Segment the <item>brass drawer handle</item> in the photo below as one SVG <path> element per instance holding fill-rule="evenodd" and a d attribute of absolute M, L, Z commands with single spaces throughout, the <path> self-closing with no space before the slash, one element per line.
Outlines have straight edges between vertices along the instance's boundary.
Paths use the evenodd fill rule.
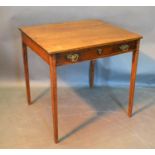
<path fill-rule="evenodd" d="M 98 50 L 97 48 L 97 52 L 100 56 L 103 52 L 103 49 L 99 48 Z"/>
<path fill-rule="evenodd" d="M 129 45 L 125 44 L 126 45 L 122 45 L 118 48 L 120 48 L 120 50 L 124 51 L 128 51 L 129 49 Z"/>
<path fill-rule="evenodd" d="M 79 54 L 68 54 L 67 57 L 68 60 L 72 62 L 77 62 L 79 58 Z"/>

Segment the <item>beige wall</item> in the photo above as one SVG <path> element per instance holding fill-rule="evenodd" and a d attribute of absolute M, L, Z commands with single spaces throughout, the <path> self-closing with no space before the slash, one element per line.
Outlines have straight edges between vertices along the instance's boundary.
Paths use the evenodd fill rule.
<path fill-rule="evenodd" d="M 36 24 L 51 23 L 82 19 L 89 18 L 98 18 L 118 25 L 126 28 L 132 31 L 138 32 L 144 36 L 144 38 L 141 44 L 140 56 L 138 70 L 138 75 L 137 84 L 141 86 L 145 85 L 150 86 L 155 85 L 155 19 L 155 7 L 0 7 L 0 81 L 16 81 L 23 80 L 23 70 L 21 50 L 20 34 L 17 27 Z M 105 84 L 120 85 L 124 85 L 128 84 L 130 70 L 131 64 L 131 54 L 124 54 L 124 55 L 103 59 L 98 61 L 96 69 L 96 82 L 98 85 Z M 88 85 L 88 74 L 87 76 L 88 69 L 88 62 L 79 64 L 58 68 L 59 79 L 60 84 L 65 83 L 72 85 Z M 31 52 L 29 55 L 29 62 L 31 67 L 30 72 L 32 80 L 37 81 L 47 81 L 49 78 L 49 69 L 47 65 L 42 61 L 36 55 Z"/>

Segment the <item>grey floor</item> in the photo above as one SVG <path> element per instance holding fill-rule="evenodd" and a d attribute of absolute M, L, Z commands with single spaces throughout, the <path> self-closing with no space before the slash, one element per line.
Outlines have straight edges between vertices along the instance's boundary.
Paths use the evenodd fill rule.
<path fill-rule="evenodd" d="M 0 148 L 155 148 L 155 89 L 151 88 L 138 88 L 136 89 L 134 110 L 132 118 L 128 118 L 127 113 L 128 93 L 128 89 L 126 88 L 96 87 L 92 89 L 86 88 L 58 88 L 59 127 L 59 134 L 60 144 L 54 144 L 53 139 L 52 119 L 51 114 L 50 93 L 50 89 L 47 87 L 32 87 L 33 104 L 30 106 L 27 105 L 25 94 L 25 87 L 0 87 Z"/>

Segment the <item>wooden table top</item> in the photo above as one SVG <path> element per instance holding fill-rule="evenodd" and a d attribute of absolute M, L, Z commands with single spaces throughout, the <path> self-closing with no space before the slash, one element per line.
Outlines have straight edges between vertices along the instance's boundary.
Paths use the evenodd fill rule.
<path fill-rule="evenodd" d="M 101 20 L 80 20 L 82 21 L 68 22 L 56 24 L 50 24 L 34 26 L 20 28 L 20 30 L 35 42 L 42 48 L 45 50 L 50 54 L 81 49 L 86 48 L 96 47 L 97 46 L 111 44 L 119 42 L 126 41 L 141 39 L 143 37 L 142 36 L 136 33 L 130 32 L 129 31 L 124 29 L 117 26 L 112 25 Z"/>

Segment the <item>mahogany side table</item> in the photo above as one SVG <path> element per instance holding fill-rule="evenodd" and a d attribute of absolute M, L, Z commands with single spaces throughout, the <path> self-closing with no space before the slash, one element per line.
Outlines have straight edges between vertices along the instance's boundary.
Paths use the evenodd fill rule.
<path fill-rule="evenodd" d="M 125 53 L 132 52 L 132 65 L 130 83 L 129 99 L 128 108 L 128 116 L 130 117 L 132 116 L 132 112 L 134 97 L 134 93 L 137 67 L 139 51 L 139 47 L 140 39 L 142 39 L 142 36 L 136 33 L 130 32 L 122 28 L 110 24 L 100 20 L 92 20 L 82 20 L 78 21 L 61 23 L 57 24 L 50 24 L 34 26 L 20 28 L 22 39 L 23 56 L 25 76 L 27 96 L 28 104 L 31 104 L 31 100 L 29 78 L 28 60 L 27 53 L 27 47 L 31 48 L 34 52 L 38 55 L 49 65 L 50 73 L 51 89 L 52 111 L 53 118 L 54 138 L 55 143 L 59 142 L 58 141 L 58 122 L 57 99 L 57 76 L 56 67 L 58 66 L 77 63 L 84 61 L 90 61 L 89 77 L 89 83 L 92 88 L 94 84 L 94 70 L 96 59 Z"/>

